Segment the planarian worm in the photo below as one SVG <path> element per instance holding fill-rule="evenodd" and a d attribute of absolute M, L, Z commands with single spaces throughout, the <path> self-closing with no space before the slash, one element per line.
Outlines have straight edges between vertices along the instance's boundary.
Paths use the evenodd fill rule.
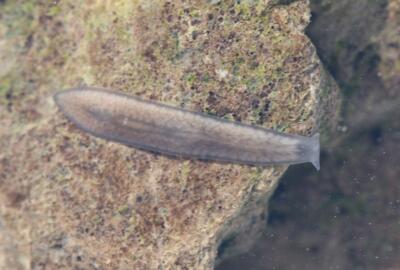
<path fill-rule="evenodd" d="M 66 116 L 81 129 L 98 137 L 117 142 L 143 150 L 174 157 L 235 163 L 261 166 L 271 164 L 293 164 L 311 162 L 318 171 L 319 169 L 319 134 L 317 133 L 311 137 L 296 135 L 285 134 L 259 127 L 225 120 L 199 113 L 189 111 L 155 102 L 147 101 L 110 90 L 86 87 L 63 90 L 54 96 L 55 102 Z"/>

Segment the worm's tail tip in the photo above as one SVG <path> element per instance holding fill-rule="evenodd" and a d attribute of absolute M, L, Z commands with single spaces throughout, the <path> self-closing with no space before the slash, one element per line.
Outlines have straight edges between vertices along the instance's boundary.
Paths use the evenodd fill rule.
<path fill-rule="evenodd" d="M 320 169 L 320 143 L 319 138 L 320 136 L 318 132 L 311 137 L 312 141 L 312 147 L 313 151 L 312 157 L 310 161 L 318 172 Z"/>

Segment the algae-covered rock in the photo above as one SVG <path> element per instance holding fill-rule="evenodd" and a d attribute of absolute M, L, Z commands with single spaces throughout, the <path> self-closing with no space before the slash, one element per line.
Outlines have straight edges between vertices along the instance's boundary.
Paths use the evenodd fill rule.
<path fill-rule="evenodd" d="M 265 168 L 172 159 L 147 153 L 92 137 L 80 131 L 59 112 L 51 98 L 57 90 L 82 85 L 106 87 L 188 109 L 208 113 L 224 118 L 263 126 L 284 132 L 309 135 L 317 131 L 320 125 L 326 132 L 335 126 L 337 108 L 337 88 L 320 64 L 314 48 L 303 32 L 309 21 L 308 1 L 297 1 L 289 5 L 279 5 L 277 1 L 90 1 L 83 3 L 72 1 L 49 2 L 21 1 L 6 1 L 0 4 L 0 57 L 2 64 L 0 68 L 0 241 L 0 267 L 8 269 L 213 269 L 218 246 L 225 239 L 231 239 L 223 254 L 229 255 L 250 245 L 264 224 L 266 202 L 287 166 L 272 166 Z M 246 244 L 241 247 L 244 232 L 247 236 Z"/>

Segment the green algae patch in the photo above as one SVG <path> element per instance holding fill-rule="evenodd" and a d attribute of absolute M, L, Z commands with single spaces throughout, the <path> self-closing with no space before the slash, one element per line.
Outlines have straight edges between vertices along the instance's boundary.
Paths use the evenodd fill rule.
<path fill-rule="evenodd" d="M 16 1 L 12 2 L 8 2 L 5 4 L 0 4 L 0 21 L 0 60 L 2 64 L 0 66 L 0 105 L 5 106 L 10 110 L 14 101 L 19 99 L 20 96 L 24 94 L 26 82 L 21 79 L 23 75 L 21 67 L 24 65 L 25 60 L 24 58 L 32 43 L 32 36 L 37 24 L 36 19 L 38 7 L 32 1 Z"/>
<path fill-rule="evenodd" d="M 0 79 L 0 101 L 4 104 L 6 99 L 10 92 L 11 86 L 12 84 L 11 79 L 5 76 L 5 77 Z"/>

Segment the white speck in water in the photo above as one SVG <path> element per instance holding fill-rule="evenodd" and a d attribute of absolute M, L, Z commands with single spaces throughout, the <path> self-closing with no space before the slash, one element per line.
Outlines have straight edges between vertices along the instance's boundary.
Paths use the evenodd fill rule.
<path fill-rule="evenodd" d="M 348 127 L 343 125 L 344 126 L 340 126 L 340 125 L 337 127 L 338 131 L 339 131 L 344 133 L 348 131 Z"/>

